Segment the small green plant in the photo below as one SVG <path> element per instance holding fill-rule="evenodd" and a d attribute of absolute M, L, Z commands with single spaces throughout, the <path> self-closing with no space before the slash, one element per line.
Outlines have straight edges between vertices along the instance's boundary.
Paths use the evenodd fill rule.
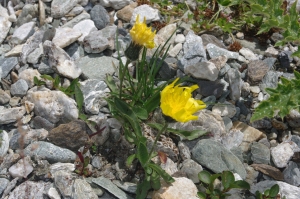
<path fill-rule="evenodd" d="M 280 199 L 280 195 L 278 194 L 279 192 L 279 186 L 280 185 L 276 184 L 271 187 L 271 188 L 266 190 L 262 193 L 261 193 L 258 191 L 256 191 L 255 196 L 256 194 L 256 199 Z M 285 197 L 281 198 L 284 199 L 285 199 Z"/>
<path fill-rule="evenodd" d="M 83 104 L 84 100 L 82 91 L 81 91 L 79 82 L 78 78 L 72 80 L 71 84 L 66 88 L 65 88 L 59 85 L 61 81 L 59 76 L 57 76 L 54 78 L 48 75 L 42 75 L 39 77 L 43 78 L 41 79 L 38 79 L 35 75 L 34 79 L 34 83 L 38 86 L 41 86 L 46 84 L 46 82 L 42 80 L 43 79 L 52 81 L 53 83 L 53 88 L 56 89 L 57 89 L 63 92 L 70 97 L 75 98 L 79 112 L 79 118 L 86 121 L 87 117 L 86 116 L 83 112 Z"/>
<path fill-rule="evenodd" d="M 289 80 L 283 77 L 281 77 L 281 83 L 278 84 L 277 88 L 273 89 L 274 88 L 265 88 L 266 92 L 271 96 L 266 100 L 262 101 L 257 108 L 256 108 L 254 113 L 251 118 L 250 122 L 261 119 L 265 117 L 271 118 L 277 115 L 279 115 L 282 119 L 287 115 L 289 114 L 291 110 L 295 110 L 300 111 L 300 73 L 296 71 L 294 71 L 295 79 L 293 79 Z"/>
<path fill-rule="evenodd" d="M 233 173 L 229 171 L 224 171 L 221 173 L 215 174 L 211 174 L 207 171 L 203 170 L 198 175 L 198 177 L 202 184 L 205 188 L 206 190 L 203 192 L 201 191 L 197 193 L 198 197 L 201 199 L 225 199 L 226 196 L 230 196 L 229 192 L 228 194 L 227 192 L 232 189 L 234 188 L 243 189 L 250 189 L 250 186 L 246 181 L 242 180 L 235 181 L 235 179 Z M 221 178 L 221 182 L 223 187 L 222 189 L 217 189 L 214 184 L 215 180 L 219 178 Z"/>

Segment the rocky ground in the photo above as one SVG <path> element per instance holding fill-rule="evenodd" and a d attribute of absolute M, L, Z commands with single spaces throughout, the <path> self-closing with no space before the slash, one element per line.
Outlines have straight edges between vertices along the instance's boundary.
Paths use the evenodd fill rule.
<path fill-rule="evenodd" d="M 127 142 L 123 136 L 120 123 L 111 116 L 104 98 L 110 94 L 104 80 L 106 73 L 114 74 L 119 61 L 115 45 L 115 36 L 117 29 L 122 58 L 124 60 L 123 51 L 131 40 L 128 32 L 134 23 L 137 14 L 147 17 L 147 23 L 164 20 L 157 9 L 148 5 L 138 6 L 136 2 L 128 0 L 109 0 L 103 1 L 89 0 L 12 0 L 8 2 L 2 0 L 0 8 L 0 74 L 1 78 L 0 91 L 0 124 L 2 143 L 0 150 L 1 163 L 0 168 L 0 193 L 2 197 L 11 199 L 22 198 L 75 198 L 79 199 L 100 198 L 135 198 L 136 183 L 140 180 L 142 171 L 138 165 L 134 164 L 129 168 L 125 167 L 125 159 L 134 152 L 134 147 Z M 189 130 L 200 129 L 207 131 L 209 135 L 190 141 L 171 135 L 162 135 L 158 143 L 158 149 L 168 155 L 167 163 L 156 162 L 176 179 L 175 183 L 156 192 L 149 193 L 149 198 L 183 198 L 190 199 L 195 198 L 199 181 L 197 174 L 204 169 L 216 173 L 226 170 L 234 171 L 236 179 L 245 179 L 251 186 L 250 191 L 244 192 L 235 189 L 230 198 L 256 198 L 252 195 L 257 190 L 263 191 L 276 183 L 280 186 L 280 194 L 289 199 L 298 199 L 300 194 L 300 166 L 299 162 L 300 142 L 300 113 L 293 110 L 283 122 L 280 118 L 264 119 L 253 123 L 249 122 L 254 108 L 263 100 L 269 98 L 264 89 L 268 87 L 275 88 L 282 77 L 293 78 L 291 71 L 299 65 L 299 60 L 290 56 L 297 49 L 290 45 L 275 49 L 272 45 L 283 37 L 278 33 L 274 33 L 264 46 L 254 38 L 248 39 L 241 31 L 235 34 L 235 38 L 243 47 L 237 52 L 229 51 L 228 47 L 233 41 L 231 37 L 218 30 L 199 35 L 191 31 L 191 25 L 195 22 L 187 20 L 187 12 L 179 22 L 176 18 L 156 33 L 155 45 L 164 44 L 170 35 L 178 28 L 175 35 L 170 40 L 171 47 L 166 60 L 159 72 L 160 77 L 166 80 L 187 75 L 193 77 L 200 87 L 196 97 L 210 104 L 206 109 L 198 112 L 199 120 L 185 123 L 169 123 L 170 127 Z M 89 120 L 95 122 L 100 128 L 106 127 L 102 133 L 91 138 L 95 144 L 85 155 L 91 158 L 88 168 L 93 172 L 87 179 L 75 173 L 76 152 L 84 147 L 91 133 L 96 131 L 95 127 L 78 119 L 78 110 L 75 100 L 55 88 L 53 82 L 48 80 L 44 86 L 35 86 L 34 77 L 40 78 L 43 74 L 60 77 L 62 87 L 68 87 L 74 79 L 78 78 L 84 95 L 84 110 Z M 145 125 L 144 130 L 150 144 L 154 141 L 155 133 Z M 161 113 L 156 111 L 152 120 L 160 121 Z M 188 1 L 192 9 L 195 5 L 195 1 Z"/>

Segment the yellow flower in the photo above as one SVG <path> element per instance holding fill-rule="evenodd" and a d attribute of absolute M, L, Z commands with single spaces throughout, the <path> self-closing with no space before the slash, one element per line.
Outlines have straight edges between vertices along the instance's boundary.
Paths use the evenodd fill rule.
<path fill-rule="evenodd" d="M 143 22 L 140 22 L 140 17 L 141 16 L 137 15 L 135 24 L 130 31 L 130 34 L 132 38 L 132 40 L 135 44 L 140 46 L 144 46 L 151 49 L 155 47 L 154 39 L 156 31 L 152 32 L 151 27 L 147 27 L 146 20 L 145 16 Z"/>
<path fill-rule="evenodd" d="M 177 121 L 182 122 L 186 122 L 192 120 L 196 120 L 199 118 L 193 114 L 196 112 L 202 109 L 206 108 L 206 106 L 204 102 L 200 100 L 195 100 L 192 96 L 192 92 L 198 88 L 199 88 L 198 85 L 194 85 L 190 87 L 179 87 L 179 85 L 174 86 L 175 84 L 179 79 L 178 77 L 174 82 L 164 88 L 161 93 L 161 104 L 160 106 L 162 110 L 163 114 L 164 114 L 171 117 Z"/>

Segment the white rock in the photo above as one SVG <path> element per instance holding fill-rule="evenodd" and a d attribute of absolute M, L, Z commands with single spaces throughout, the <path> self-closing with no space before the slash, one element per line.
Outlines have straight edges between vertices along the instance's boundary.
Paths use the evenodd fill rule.
<path fill-rule="evenodd" d="M 169 56 L 174 57 L 176 57 L 178 53 L 179 53 L 182 48 L 182 43 L 179 43 L 177 44 L 172 48 L 168 51 Z"/>
<path fill-rule="evenodd" d="M 27 83 L 29 88 L 30 88 L 34 86 L 34 79 L 35 75 L 39 80 L 41 75 L 36 69 L 28 68 L 30 69 L 26 69 L 19 73 L 19 79 L 22 79 L 26 81 Z"/>
<path fill-rule="evenodd" d="M 71 163 L 59 163 L 61 162 L 53 164 L 50 167 L 50 171 L 51 175 L 53 175 L 54 177 L 55 172 L 62 170 L 66 171 L 71 173 L 72 172 L 75 170 L 75 165 Z"/>
<path fill-rule="evenodd" d="M 276 50 L 272 45 L 270 48 L 269 46 L 265 52 L 265 56 L 276 57 L 277 57 L 278 53 L 279 54 L 278 50 Z"/>
<path fill-rule="evenodd" d="M 133 12 L 132 15 L 130 22 L 132 25 L 135 23 L 137 15 L 139 14 L 140 18 L 140 22 L 143 22 L 145 16 L 146 18 L 146 23 L 148 24 L 153 21 L 159 21 L 160 19 L 159 14 L 159 10 L 157 9 L 155 9 L 148 5 L 144 4 L 143 5 L 136 7 Z"/>
<path fill-rule="evenodd" d="M 216 67 L 214 63 L 207 61 L 203 62 L 199 62 L 194 65 L 189 65 L 184 68 L 184 70 L 185 74 L 190 75 L 195 78 L 204 79 L 212 81 L 215 81 L 218 77 L 219 71 L 217 67 Z"/>
<path fill-rule="evenodd" d="M 249 49 L 244 47 L 240 49 L 239 52 L 241 54 L 248 60 L 258 60 L 258 57 Z"/>
<path fill-rule="evenodd" d="M 12 24 L 10 20 L 9 22 L 9 17 L 8 12 L 6 8 L 2 7 L 1 3 L 0 6 L 0 45 L 3 42 L 7 35 L 9 31 Z"/>
<path fill-rule="evenodd" d="M 27 62 L 33 64 L 37 64 L 39 60 L 39 58 L 43 55 L 44 51 L 43 52 L 43 47 L 42 43 L 40 43 L 38 48 L 37 48 L 32 52 L 28 55 L 27 60 Z"/>
<path fill-rule="evenodd" d="M 80 68 L 75 64 L 67 53 L 61 48 L 55 45 L 53 42 L 49 41 L 45 41 L 44 44 L 44 50 L 45 54 L 47 54 L 49 58 L 49 65 L 59 74 L 65 77 L 72 79 L 79 77 L 82 72 Z"/>
<path fill-rule="evenodd" d="M 251 92 L 257 94 L 261 91 L 260 90 L 259 86 L 251 86 L 249 87 Z"/>
<path fill-rule="evenodd" d="M 281 168 L 283 168 L 287 166 L 288 162 L 292 157 L 294 153 L 292 146 L 288 143 L 281 143 L 275 147 L 271 148 L 271 153 L 272 159 L 276 167 Z"/>
<path fill-rule="evenodd" d="M 163 169 L 170 175 L 171 175 L 178 171 L 177 166 L 177 164 L 176 164 L 169 158 L 168 157 L 166 163 L 161 163 L 161 165 L 160 165 L 162 169 Z"/>
<path fill-rule="evenodd" d="M 81 21 L 75 25 L 74 24 L 73 30 L 81 31 L 79 32 L 82 34 L 78 39 L 79 42 L 83 42 L 83 41 L 86 35 L 87 36 L 90 32 L 95 31 L 97 31 L 98 30 L 95 25 L 93 21 L 89 19 L 88 19 Z"/>
<path fill-rule="evenodd" d="M 9 148 L 9 142 L 10 140 L 8 135 L 6 131 L 4 130 L 3 130 L 0 135 L 1 135 L 1 139 L 0 142 L 1 140 L 0 151 L 0 157 L 4 157 L 6 154 Z"/>
<path fill-rule="evenodd" d="M 60 91 L 51 91 L 47 89 L 48 90 L 42 91 L 34 91 L 34 89 L 32 89 L 28 91 L 27 96 L 27 100 L 33 103 L 34 103 L 34 110 L 35 114 L 44 118 L 53 123 L 56 123 L 60 121 L 60 122 L 65 123 L 69 122 L 78 118 L 78 111 L 75 100 L 71 98 L 70 99 L 67 95 Z"/>
<path fill-rule="evenodd" d="M 33 170 L 32 161 L 31 163 L 30 157 L 27 156 L 27 157 L 20 159 L 16 164 L 12 165 L 9 169 L 9 173 L 13 178 L 18 177 L 22 178 L 26 178 Z"/>
<path fill-rule="evenodd" d="M 63 0 L 65 1 L 57 0 L 53 0 L 51 4 L 51 16 L 55 18 L 60 18 L 64 16 L 74 7 L 75 7 L 78 1 L 79 0 Z"/>
<path fill-rule="evenodd" d="M 3 108 L 2 111 L 0 106 L 0 125 L 3 124 L 10 124 L 8 123 L 16 122 L 19 117 L 21 120 L 22 116 L 26 113 L 25 107 L 23 106 L 21 107 L 20 107 L 4 109 Z"/>
<path fill-rule="evenodd" d="M 52 187 L 48 190 L 47 194 L 50 198 L 51 199 L 61 199 L 60 195 L 56 189 Z"/>
<path fill-rule="evenodd" d="M 217 114 L 221 116 L 226 116 L 230 118 L 231 118 L 236 114 L 236 110 L 235 105 L 232 104 L 228 102 L 224 102 L 226 103 L 218 104 L 214 105 L 212 108 L 212 112 L 215 114 Z"/>
<path fill-rule="evenodd" d="M 21 45 L 16 45 L 15 47 L 5 54 L 5 57 L 9 57 L 14 56 L 16 57 L 20 56 L 20 55 L 22 51 L 22 47 L 23 49 L 24 44 L 19 44 Z"/>
<path fill-rule="evenodd" d="M 184 43 L 185 41 L 185 36 L 182 34 L 177 34 L 175 38 L 175 41 L 173 42 L 178 43 Z"/>
<path fill-rule="evenodd" d="M 55 35 L 52 41 L 55 45 L 61 48 L 63 48 L 69 45 L 74 42 L 82 35 L 81 31 L 67 27 L 63 27 L 65 28 L 57 28 L 56 31 Z"/>
<path fill-rule="evenodd" d="M 35 22 L 29 22 L 24 24 L 15 30 L 10 40 L 10 43 L 16 45 L 20 44 L 25 43 L 25 42 L 34 32 Z"/>
<path fill-rule="evenodd" d="M 111 7 L 115 9 L 116 10 L 118 10 L 124 7 L 130 3 L 132 1 L 128 0 L 102 0 L 100 1 L 100 5 L 102 5 L 104 7 Z"/>
<path fill-rule="evenodd" d="M 37 199 L 44 198 L 44 194 L 45 190 L 52 184 L 49 182 L 45 182 L 41 181 L 37 182 L 29 181 L 25 181 L 25 182 L 18 186 L 11 192 L 10 191 L 8 199 L 17 199 L 24 198 L 25 195 L 27 199 L 28 198 Z"/>
<path fill-rule="evenodd" d="M 198 199 L 197 195 L 196 197 L 198 191 L 196 186 L 195 185 L 190 179 L 182 177 L 173 179 L 176 181 L 171 184 L 167 184 L 167 183 L 163 181 L 161 184 L 162 184 L 161 188 L 158 190 L 153 192 L 153 194 L 152 199 Z"/>
<path fill-rule="evenodd" d="M 282 199 L 284 195 L 286 198 L 287 199 L 299 199 L 300 193 L 300 188 L 281 181 L 265 180 L 267 181 L 262 181 L 256 184 L 251 186 L 250 192 L 254 195 L 257 190 L 261 193 L 263 193 L 266 189 L 270 189 L 274 184 L 278 184 L 279 186 L 279 193 Z"/>

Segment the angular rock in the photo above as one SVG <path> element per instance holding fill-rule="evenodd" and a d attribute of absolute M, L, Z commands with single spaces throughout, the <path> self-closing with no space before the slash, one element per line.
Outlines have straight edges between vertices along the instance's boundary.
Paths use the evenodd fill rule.
<path fill-rule="evenodd" d="M 28 39 L 27 40 L 23 46 L 21 54 L 21 61 L 25 64 L 27 63 L 27 59 L 30 54 L 35 50 L 40 47 L 40 45 L 42 42 L 45 32 L 46 31 L 38 30 Z"/>
<path fill-rule="evenodd" d="M 59 74 L 65 77 L 73 79 L 77 78 L 82 72 L 80 68 L 74 63 L 66 52 L 62 49 L 54 45 L 55 44 L 49 41 L 45 41 L 44 44 L 44 51 L 49 57 L 49 65 Z"/>
<path fill-rule="evenodd" d="M 217 38 L 213 35 L 207 34 L 203 34 L 202 36 L 201 34 L 201 39 L 202 37 L 204 47 L 205 47 L 209 44 L 211 43 L 221 48 L 227 49 L 226 48 L 226 47 L 223 42 L 222 42 Z"/>
<path fill-rule="evenodd" d="M 78 38 L 79 43 L 80 42 L 83 42 L 84 38 L 90 33 L 94 31 L 97 31 L 97 29 L 94 22 L 93 21 L 89 19 L 87 19 L 80 21 L 80 22 L 75 25 L 74 25 L 73 29 L 81 32 L 82 35 Z"/>
<path fill-rule="evenodd" d="M 57 28 L 55 34 L 55 35 L 52 41 L 55 45 L 61 48 L 63 48 L 69 45 L 77 40 L 82 34 L 79 30 L 74 29 L 67 27 L 63 28 Z"/>
<path fill-rule="evenodd" d="M 243 47 L 239 50 L 239 53 L 243 55 L 247 60 L 258 60 L 258 58 L 250 49 Z"/>
<path fill-rule="evenodd" d="M 75 17 L 74 18 L 63 25 L 61 26 L 62 28 L 67 27 L 74 28 L 74 26 L 84 20 L 89 19 L 90 19 L 90 14 L 89 14 L 86 12 L 82 12 L 81 14 Z"/>
<path fill-rule="evenodd" d="M 91 17 L 91 19 L 95 24 L 95 25 L 99 31 L 100 30 L 107 26 L 110 20 L 109 14 L 108 13 L 104 7 L 100 5 L 95 5 L 92 9 L 90 13 Z"/>
<path fill-rule="evenodd" d="M 95 31 L 91 32 L 85 37 L 83 41 L 84 49 L 87 53 L 99 53 L 103 51 L 107 48 L 109 47 L 109 42 L 107 38 L 102 36 L 102 35 L 98 33 L 102 31 Z"/>
<path fill-rule="evenodd" d="M 82 198 L 89 199 L 98 199 L 98 197 L 93 190 L 89 183 L 88 183 L 84 180 L 80 179 L 76 179 L 74 182 L 73 187 L 74 189 L 73 194 L 73 198 L 76 199 L 84 199 Z"/>
<path fill-rule="evenodd" d="M 227 117 L 231 118 L 236 114 L 236 110 L 235 105 L 234 105 L 229 102 L 224 102 L 226 103 L 218 104 L 214 105 L 212 108 L 212 112 L 215 114 L 217 114 L 223 117 L 223 116 L 227 116 Z"/>
<path fill-rule="evenodd" d="M 261 164 L 270 164 L 270 149 L 265 145 L 261 143 L 253 142 L 251 146 L 251 158 L 254 163 Z"/>
<path fill-rule="evenodd" d="M 246 171 L 242 162 L 231 152 L 227 149 L 220 143 L 210 139 L 204 139 L 197 142 L 197 143 L 192 150 L 192 158 L 200 164 L 208 168 L 214 172 L 217 173 L 227 170 L 237 173 L 244 179 L 246 178 Z"/>
<path fill-rule="evenodd" d="M 130 22 L 131 18 L 132 18 L 132 14 L 134 9 L 135 8 L 137 7 L 137 3 L 135 2 L 131 2 L 130 4 L 121 9 L 117 11 L 117 18 L 122 20 L 126 22 Z"/>
<path fill-rule="evenodd" d="M 35 22 L 29 22 L 24 24 L 15 30 L 10 40 L 10 43 L 14 45 L 16 45 L 20 44 L 25 43 L 26 40 L 32 35 L 33 35 L 34 31 Z"/>
<path fill-rule="evenodd" d="M 84 146 L 85 144 L 89 139 L 87 132 L 86 134 L 86 129 L 85 122 L 81 120 L 75 120 L 71 122 L 66 124 L 62 124 L 55 128 L 50 131 L 48 137 L 49 141 L 57 146 L 63 147 L 69 149 L 73 151 L 77 151 L 80 147 Z"/>
<path fill-rule="evenodd" d="M 9 183 L 9 180 L 5 178 L 0 178 L 0 193 L 1 195 L 6 188 Z"/>
<path fill-rule="evenodd" d="M 25 196 L 29 198 L 31 198 L 38 199 L 43 198 L 44 193 L 47 187 L 51 185 L 51 183 L 49 182 L 45 182 L 41 181 L 37 182 L 29 181 L 25 181 L 25 182 L 21 184 L 12 191 L 9 196 L 8 199 L 17 199 L 22 198 Z"/>
<path fill-rule="evenodd" d="M 241 76 L 240 72 L 237 69 L 231 68 L 227 71 L 227 76 L 229 85 L 229 89 L 230 93 L 229 96 L 232 100 L 236 101 L 240 99 L 241 93 Z"/>
<path fill-rule="evenodd" d="M 146 4 L 144 4 L 135 8 L 132 14 L 131 21 L 130 19 L 130 24 L 132 25 L 136 22 L 136 18 L 139 13 L 140 17 L 140 22 L 143 22 L 145 16 L 146 18 L 146 23 L 148 24 L 153 21 L 159 21 L 160 19 L 159 14 L 159 10 L 157 9 L 155 9 L 150 6 Z"/>
<path fill-rule="evenodd" d="M 200 80 L 196 80 L 196 81 L 199 86 L 200 90 L 200 94 L 205 97 L 212 96 L 216 97 L 214 98 L 219 98 L 223 93 L 224 92 L 223 90 L 225 85 L 219 80 L 214 81 Z"/>
<path fill-rule="evenodd" d="M 238 59 L 239 55 L 238 53 L 229 51 L 225 49 L 219 47 L 211 43 L 207 44 L 206 48 L 208 53 L 210 57 L 210 58 L 214 58 L 225 55 L 228 59 Z"/>
<path fill-rule="evenodd" d="M 300 113 L 296 110 L 291 110 L 289 114 L 288 114 L 286 118 L 289 125 L 294 128 L 299 128 L 300 126 Z"/>
<path fill-rule="evenodd" d="M 288 165 L 283 172 L 285 182 L 286 182 L 290 184 L 298 187 L 300 184 L 300 171 L 299 167 L 295 162 L 291 161 L 288 164 Z"/>
<path fill-rule="evenodd" d="M 217 80 L 219 72 L 218 68 L 216 67 L 214 63 L 207 61 L 205 62 L 199 62 L 194 65 L 187 65 L 184 69 L 185 74 L 190 75 L 195 78 L 209 80 L 209 81 L 213 81 Z"/>
<path fill-rule="evenodd" d="M 9 92 L 5 92 L 5 91 L 0 89 L 0 105 L 2 105 L 6 104 L 10 101 L 11 97 L 9 94 Z"/>
<path fill-rule="evenodd" d="M 247 80 L 250 85 L 256 85 L 261 82 L 261 81 L 265 75 L 268 71 L 269 69 L 268 65 L 264 62 L 260 60 L 255 60 L 250 62 L 249 62 L 248 66 L 247 75 Z"/>
<path fill-rule="evenodd" d="M 2 5 L 0 5 L 0 28 L 1 26 L 0 31 L 0 45 L 3 42 L 7 35 L 9 31 L 12 24 L 9 20 L 9 16 L 6 8 L 2 7 Z"/>
<path fill-rule="evenodd" d="M 156 191 L 153 192 L 152 199 L 179 199 L 186 198 L 193 199 L 197 199 L 198 197 L 196 196 L 198 191 L 197 188 L 194 183 L 190 180 L 186 178 L 182 177 L 178 178 L 174 178 L 175 182 L 171 183 L 173 184 L 168 184 L 164 181 L 161 182 L 162 185 L 160 189 Z"/>
<path fill-rule="evenodd" d="M 264 135 L 264 133 L 242 122 L 236 121 L 233 124 L 233 129 L 238 130 L 240 130 L 244 135 L 242 144 L 240 146 L 244 152 L 248 151 L 250 148 L 250 144 L 255 141 L 257 141 L 262 138 L 266 137 L 266 135 Z"/>
<path fill-rule="evenodd" d="M 253 167 L 256 170 L 262 172 L 262 173 L 271 177 L 275 179 L 276 180 L 283 181 L 284 179 L 283 173 L 278 169 L 269 165 L 263 164 L 253 164 L 249 166 Z"/>
<path fill-rule="evenodd" d="M 50 162 L 48 163 L 65 162 L 74 162 L 76 157 L 76 154 L 73 152 L 67 149 L 64 149 L 56 146 L 50 143 L 42 141 L 38 141 L 32 143 L 25 148 L 24 153 L 26 155 L 28 155 L 33 158 L 33 157 L 37 156 L 48 161 Z"/>
<path fill-rule="evenodd" d="M 182 166 L 180 170 L 180 171 L 185 172 L 188 178 L 194 182 L 192 183 L 199 183 L 200 181 L 198 177 L 198 173 L 202 171 L 203 170 L 202 166 L 195 162 L 195 161 L 191 159 L 187 159 L 182 162 Z"/>
<path fill-rule="evenodd" d="M 13 178 L 17 177 L 22 178 L 27 178 L 27 177 L 33 170 L 33 168 L 31 160 L 29 157 L 27 157 L 20 159 L 16 164 L 12 165 L 9 169 L 9 173 Z"/>
<path fill-rule="evenodd" d="M 2 69 L 1 78 L 5 78 L 18 63 L 18 61 L 17 57 L 1 58 L 0 56 L 0 66 L 1 66 L 0 68 Z"/>
<path fill-rule="evenodd" d="M 57 187 L 64 199 L 65 198 L 74 198 L 72 197 L 73 193 L 73 189 L 74 181 L 76 178 L 77 177 L 73 174 L 69 172 L 62 170 L 55 172 L 53 178 L 54 176 L 54 181 L 55 187 Z"/>
<path fill-rule="evenodd" d="M 60 91 L 52 91 L 48 90 L 44 91 L 33 91 L 29 90 L 27 94 L 27 99 L 35 105 L 34 110 L 35 114 L 42 117 L 46 119 L 52 123 L 59 123 L 57 122 L 66 123 L 72 121 L 78 118 L 78 111 L 77 106 L 75 100 L 71 99 L 67 95 Z"/>
<path fill-rule="evenodd" d="M 271 153 L 272 159 L 277 168 L 282 168 L 286 167 L 289 161 L 292 157 L 294 154 L 293 148 L 292 148 L 291 144 L 287 143 L 281 143 L 275 147 L 271 148 Z"/>
<path fill-rule="evenodd" d="M 28 89 L 28 85 L 26 81 L 22 79 L 19 79 L 17 82 L 11 85 L 11 89 L 10 91 L 13 96 L 22 97 L 26 95 Z"/>
<path fill-rule="evenodd" d="M 0 143 L 1 141 L 0 146 L 0 157 L 3 158 L 6 154 L 9 148 L 9 137 L 6 131 L 4 130 L 3 130 L 0 135 L 1 136 Z"/>
<path fill-rule="evenodd" d="M 79 0 L 63 0 L 65 1 L 57 0 L 53 0 L 51 4 L 51 16 L 54 18 L 59 18 L 63 17 L 74 7 L 75 7 L 78 1 Z"/>
<path fill-rule="evenodd" d="M 21 107 L 11 108 L 5 109 L 0 107 L 0 124 L 7 124 L 18 121 L 17 120 L 17 119 L 21 119 L 22 117 L 26 112 L 25 107 L 23 106 Z"/>
<path fill-rule="evenodd" d="M 244 135 L 241 131 L 235 129 L 231 129 L 227 134 L 222 136 L 222 143 L 226 148 L 230 150 L 231 149 L 237 147 L 242 143 Z"/>

